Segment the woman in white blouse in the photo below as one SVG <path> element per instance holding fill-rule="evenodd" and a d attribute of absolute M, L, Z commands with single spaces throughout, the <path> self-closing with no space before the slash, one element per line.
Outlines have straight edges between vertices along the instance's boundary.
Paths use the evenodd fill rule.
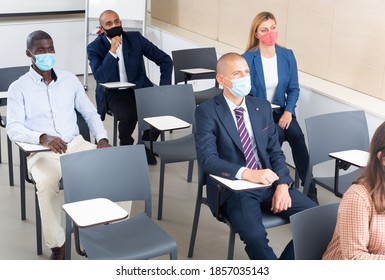
<path fill-rule="evenodd" d="M 299 94 L 299 90 L 298 73 L 296 60 L 292 50 L 280 46 L 276 44 L 278 36 L 276 18 L 269 12 L 262 12 L 256 15 L 251 25 L 249 39 L 246 51 L 243 55 L 249 65 L 252 86 L 251 93 L 253 96 L 267 99 L 273 104 L 280 106 L 272 112 L 277 126 L 280 144 L 287 140 L 291 148 L 294 162 L 300 178 L 303 184 L 305 180 L 309 162 L 309 156 L 303 133 L 295 116 L 295 109 Z M 316 188 L 312 181 L 308 195 L 311 199 L 318 203 Z"/>

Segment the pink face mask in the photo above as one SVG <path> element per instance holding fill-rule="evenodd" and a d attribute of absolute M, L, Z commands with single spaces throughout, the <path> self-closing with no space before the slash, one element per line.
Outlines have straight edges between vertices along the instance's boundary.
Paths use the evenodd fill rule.
<path fill-rule="evenodd" d="M 261 42 L 268 46 L 271 46 L 275 45 L 276 42 L 278 37 L 278 32 L 270 32 L 266 33 L 260 37 Z"/>

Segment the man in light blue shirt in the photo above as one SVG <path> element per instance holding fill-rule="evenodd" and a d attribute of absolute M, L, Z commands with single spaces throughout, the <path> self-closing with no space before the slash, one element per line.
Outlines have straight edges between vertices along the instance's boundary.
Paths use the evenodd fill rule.
<path fill-rule="evenodd" d="M 85 93 L 84 89 L 79 80 L 74 74 L 53 69 L 55 62 L 55 50 L 51 36 L 45 32 L 40 30 L 31 33 L 28 37 L 26 55 L 31 58 L 32 64 L 28 73 L 22 76 L 9 87 L 7 105 L 7 132 L 11 140 L 28 143 L 39 144 L 49 148 L 50 152 L 42 152 L 33 154 L 27 159 L 28 169 L 36 183 L 40 209 L 43 232 L 47 246 L 51 248 L 52 252 L 51 259 L 64 259 L 65 254 L 64 250 L 65 234 L 61 224 L 61 198 L 59 194 L 58 183 L 61 177 L 60 156 L 66 153 L 71 153 L 98 148 L 109 147 L 106 130 L 96 109 Z M 97 146 L 83 139 L 79 132 L 77 121 L 76 110 L 83 116 L 91 132 L 97 141 Z"/>

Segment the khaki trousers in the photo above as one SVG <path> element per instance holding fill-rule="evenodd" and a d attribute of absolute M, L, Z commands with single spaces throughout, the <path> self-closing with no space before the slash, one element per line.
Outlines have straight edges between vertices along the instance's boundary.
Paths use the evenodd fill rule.
<path fill-rule="evenodd" d="M 59 191 L 59 181 L 62 177 L 61 173 L 60 158 L 63 155 L 74 153 L 87 150 L 95 149 L 96 145 L 84 140 L 80 134 L 67 144 L 67 150 L 65 154 L 58 154 L 51 151 L 34 153 L 27 159 L 28 169 L 33 178 L 36 183 L 37 192 L 41 215 L 42 229 L 46 244 L 49 248 L 60 247 L 65 243 L 65 231 L 61 224 L 63 196 Z"/>

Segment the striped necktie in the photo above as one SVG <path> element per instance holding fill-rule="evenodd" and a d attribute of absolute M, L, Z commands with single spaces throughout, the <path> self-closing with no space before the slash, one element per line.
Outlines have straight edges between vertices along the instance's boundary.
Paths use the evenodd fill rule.
<path fill-rule="evenodd" d="M 245 154 L 246 163 L 246 167 L 250 169 L 259 169 L 256 159 L 254 155 L 250 138 L 245 125 L 244 116 L 244 109 L 241 107 L 237 107 L 239 108 L 234 109 L 237 121 L 237 124 L 238 130 L 243 148 L 244 156 Z"/>

